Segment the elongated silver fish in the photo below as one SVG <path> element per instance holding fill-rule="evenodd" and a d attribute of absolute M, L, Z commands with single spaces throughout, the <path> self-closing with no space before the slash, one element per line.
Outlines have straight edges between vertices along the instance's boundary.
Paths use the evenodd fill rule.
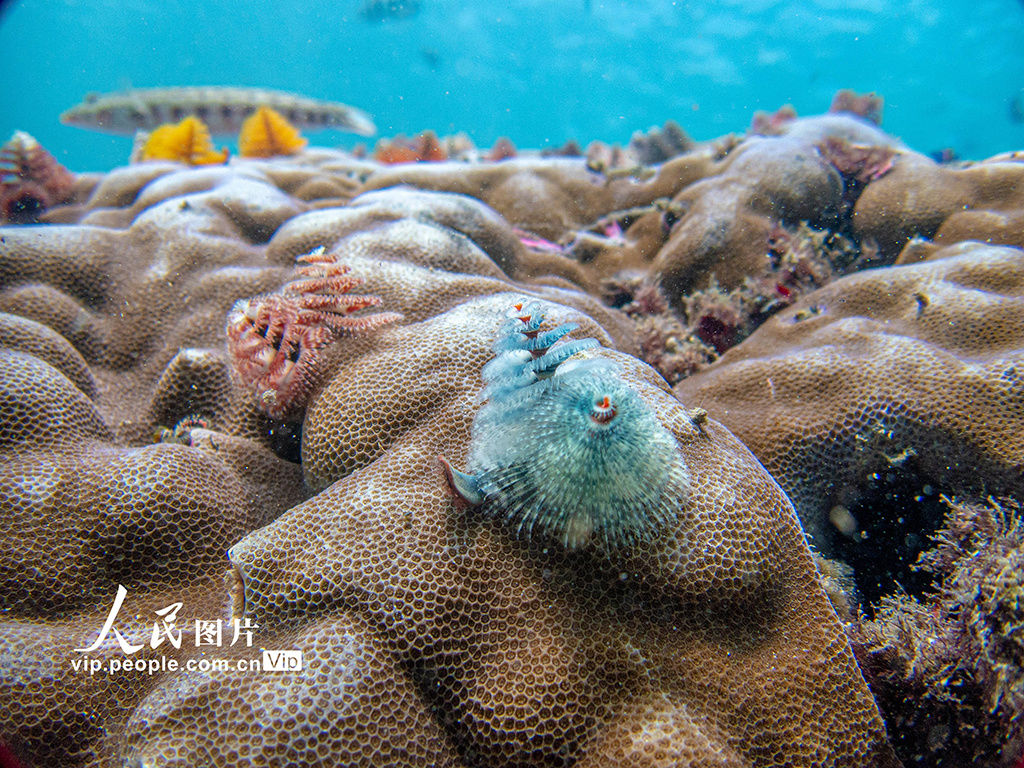
<path fill-rule="evenodd" d="M 298 128 L 307 130 L 338 129 L 366 136 L 376 134 L 376 128 L 367 114 L 356 108 L 340 103 L 323 101 L 291 93 L 253 88 L 210 86 L 206 87 L 176 87 L 152 89 L 134 89 L 108 94 L 88 93 L 84 102 L 63 113 L 60 118 L 62 123 L 109 133 L 132 134 L 139 130 L 151 130 L 165 123 L 178 122 L 190 115 L 196 116 L 209 127 L 211 134 L 234 134 L 239 131 L 245 119 L 261 106 L 271 107 Z"/>

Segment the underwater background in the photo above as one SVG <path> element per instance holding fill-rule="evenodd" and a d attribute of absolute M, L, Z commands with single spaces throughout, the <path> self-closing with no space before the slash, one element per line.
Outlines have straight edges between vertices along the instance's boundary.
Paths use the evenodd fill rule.
<path fill-rule="evenodd" d="M 885 98 L 885 126 L 890 133 L 925 153 L 950 148 L 962 158 L 979 159 L 1019 145 L 1024 137 L 1024 5 L 1017 0 L 850 1 L 606 2 L 595 0 L 476 2 L 437 0 L 394 2 L 383 19 L 360 0 L 242 5 L 218 0 L 200 3 L 25 0 L 7 4 L 0 21 L 0 44 L 7 76 L 0 79 L 0 135 L 27 130 L 72 170 L 105 170 L 126 162 L 131 141 L 60 125 L 56 118 L 90 91 L 111 92 L 127 86 L 240 85 L 282 89 L 361 107 L 372 115 L 382 136 L 433 129 L 439 136 L 465 130 L 479 147 L 505 135 L 520 147 L 559 146 L 568 140 L 626 142 L 632 133 L 674 118 L 696 140 L 708 139 L 745 126 L 756 109 L 772 111 L 788 102 L 802 115 L 824 110 L 838 88 L 877 92 Z M 354 145 L 354 136 L 328 134 L 317 143 Z"/>

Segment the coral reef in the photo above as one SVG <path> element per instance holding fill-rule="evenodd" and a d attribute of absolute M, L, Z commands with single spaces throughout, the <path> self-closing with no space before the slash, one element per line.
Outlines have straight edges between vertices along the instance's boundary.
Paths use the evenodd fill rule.
<path fill-rule="evenodd" d="M 242 123 L 238 141 L 239 155 L 243 157 L 270 157 L 284 155 L 292 155 L 304 149 L 308 143 L 291 123 L 278 112 L 266 106 L 262 106 Z"/>
<path fill-rule="evenodd" d="M 690 496 L 677 524 L 653 546 L 606 561 L 583 550 L 573 553 L 518 539 L 501 521 L 457 510 L 433 459 L 441 451 L 457 466 L 466 462 L 480 388 L 478 377 L 508 305 L 523 295 L 519 291 L 462 301 L 426 321 L 381 331 L 371 353 L 348 357 L 331 386 L 338 394 L 313 400 L 306 423 L 330 417 L 333 437 L 310 452 L 353 452 L 348 440 L 364 442 L 359 471 L 325 478 L 331 487 L 231 548 L 242 590 L 235 609 L 269 626 L 289 621 L 301 611 L 355 617 L 388 629 L 374 638 L 378 652 L 407 661 L 416 689 L 428 680 L 429 698 L 466 764 L 548 764 L 576 758 L 581 764 L 610 765 L 632 760 L 715 760 L 727 765 L 756 759 L 763 765 L 818 762 L 820 753 L 839 763 L 886 762 L 864 717 L 870 705 L 840 671 L 846 662 L 830 655 L 843 641 L 803 635 L 830 625 L 826 598 L 813 587 L 777 594 L 756 563 L 768 564 L 775 576 L 807 572 L 789 558 L 795 542 L 765 475 L 751 476 L 757 465 L 710 420 L 698 425 L 643 364 L 609 349 L 601 355 L 622 365 L 623 378 L 671 433 L 693 475 Z M 369 389 L 382 407 L 353 424 L 350 413 L 333 413 L 335 403 Z M 828 717 L 792 738 L 769 711 Z M 608 338 L 586 315 L 552 304 L 551 324 L 578 322 L 586 333 Z M 728 723 L 772 723 L 758 735 L 772 744 L 755 758 L 749 750 L 753 742 Z M 730 552 L 743 564 L 739 572 L 718 570 L 719 552 Z M 674 686 L 696 676 L 704 682 L 687 695 Z M 778 695 L 815 698 L 779 709 Z M 179 733 L 206 727 L 203 721 L 190 720 Z M 436 744 L 436 730 L 423 731 L 423 744 Z M 734 713 L 691 719 L 690 711 Z M 322 467 L 328 458 L 306 454 L 303 459 Z M 854 706 L 828 715 L 837 700 Z M 421 402 L 418 417 L 410 415 L 409 402 Z M 232 704 L 210 717 L 230 717 Z M 605 622 L 616 628 L 611 635 L 597 628 Z M 796 620 L 808 608 L 816 618 Z M 861 735 L 850 735 L 850 717 Z M 763 646 L 764 631 L 776 639 Z M 671 703 L 681 694 L 686 707 Z"/>
<path fill-rule="evenodd" d="M 906 760 L 940 763 L 941 749 L 992 768 L 1014 759 L 1019 691 L 1016 586 L 1019 528 L 1016 506 L 945 505 L 945 496 L 1021 495 L 1022 367 L 1021 164 L 1009 156 L 943 166 L 899 144 L 871 122 L 881 105 L 843 95 L 832 114 L 801 119 L 783 111 L 756 132 L 678 148 L 668 135 L 622 149 L 602 145 L 483 162 L 464 136 L 443 142 L 454 162 L 389 164 L 321 148 L 197 169 L 156 160 L 76 182 L 72 204 L 47 211 L 44 226 L 4 228 L 0 242 L 0 515 L 9 522 L 0 551 L 0 740 L 23 765 L 257 764 L 540 765 L 897 766 L 855 648 Z M 578 521 L 517 536 L 528 515 L 501 509 L 520 489 L 549 488 L 579 507 L 631 487 L 635 463 L 600 471 L 570 419 L 602 426 L 641 424 L 654 456 L 688 472 L 668 472 L 667 487 L 631 495 L 626 530 L 653 504 L 655 524 L 632 535 Z M 115 626 L 139 663 L 230 661 L 230 666 L 88 675 L 72 662 L 124 660 L 114 634 L 97 643 L 120 586 L 126 591 Z M 269 675 L 242 671 L 233 662 L 260 659 L 259 648 L 302 651 L 303 669 Z M 257 642 L 203 648 L 196 619 L 254 632 Z M 517 462 L 541 475 L 488 496 L 487 474 Z M 360 318 L 341 311 L 377 298 L 390 313 L 361 318 L 378 328 L 328 344 Z M 531 426 L 490 464 L 497 429 Z M 182 647 L 153 639 L 175 605 Z M 469 472 L 450 477 L 479 508 L 454 496 L 438 456 Z M 824 589 L 805 535 L 832 561 Z M 929 632 L 963 648 L 955 667 L 946 645 L 920 646 Z M 861 601 L 850 639 L 838 615 Z M 569 325 L 598 346 L 558 340 Z M 229 314 L 239 358 L 233 365 L 224 331 Z M 266 398 L 231 377 L 244 367 Z M 951 673 L 948 699 L 936 688 Z"/>
<path fill-rule="evenodd" d="M 102 764 L 120 761 L 103 743 L 105 729 L 121 721 L 146 692 L 135 680 L 77 672 L 69 664 L 95 635 L 98 608 L 108 605 L 118 582 L 130 590 L 124 615 L 139 615 L 181 600 L 189 607 L 178 617 L 182 624 L 221 613 L 223 551 L 245 532 L 262 525 L 306 496 L 299 470 L 254 438 L 263 432 L 233 391 L 217 328 L 234 298 L 279 284 L 285 271 L 258 259 L 243 233 L 271 229 L 297 211 L 291 201 L 233 187 L 229 181 L 215 194 L 223 204 L 249 196 L 255 204 L 226 209 L 202 203 L 202 194 L 193 195 L 188 209 L 175 194 L 141 205 L 127 231 L 89 225 L 5 229 L 0 252 L 3 320 L 1 500 L 5 525 L 0 571 L 3 618 L 0 640 L 4 668 L 0 735 L 25 766 Z M 152 433 L 177 423 L 180 444 L 153 444 Z M 180 423 L 191 414 L 202 414 L 209 429 Z M 139 166 L 139 188 L 152 169 Z M 111 659 L 121 653 L 116 646 L 99 654 Z M 175 174 L 172 166 L 162 166 L 165 181 Z"/>
<path fill-rule="evenodd" d="M 942 166 L 884 134 L 869 118 L 879 117 L 875 101 L 859 106 L 843 95 L 832 115 L 798 119 L 788 113 L 767 136 L 729 137 L 699 145 L 655 167 L 645 166 L 603 145 L 592 149 L 589 167 L 569 158 L 519 156 L 492 167 L 407 162 L 372 174 L 366 189 L 399 185 L 471 195 L 490 205 L 517 227 L 547 241 L 567 245 L 582 233 L 591 233 L 602 220 L 618 219 L 622 230 L 621 238 L 588 238 L 584 248 L 538 253 L 529 262 L 529 273 L 559 275 L 596 294 L 602 282 L 625 270 L 651 273 L 676 311 L 681 312 L 686 295 L 709 287 L 712 277 L 727 292 L 764 273 L 772 233 L 780 227 L 793 231 L 802 224 L 845 237 L 863 253 L 862 263 L 891 264 L 914 238 L 933 238 L 945 244 L 970 239 L 1020 245 L 1021 167 L 1008 156 L 960 166 Z"/>
<path fill-rule="evenodd" d="M 640 360 L 632 322 L 565 278 L 598 286 L 602 272 L 557 253 L 531 252 L 504 218 L 471 196 L 383 185 L 397 170 L 317 149 L 290 158 L 194 169 L 154 162 L 116 171 L 100 181 L 72 224 L 5 230 L 0 249 L 0 309 L 14 316 L 1 337 L 12 362 L 4 367 L 2 514 L 17 522 L 0 555 L 5 581 L 0 683 L 0 734 L 24 765 L 268 764 L 281 759 L 312 766 L 378 761 L 407 766 L 688 764 L 739 765 L 895 765 L 881 719 L 818 577 L 791 504 L 758 462 L 713 416 L 687 410 Z M 633 548 L 568 550 L 518 538 L 500 519 L 459 508 L 435 457 L 467 466 L 481 389 L 480 375 L 510 303 L 541 300 L 552 328 L 571 322 L 602 345 L 587 352 L 614 367 L 625 398 L 635 398 L 669 436 L 691 476 L 688 495 L 660 534 Z M 222 331 L 233 302 L 295 283 L 295 258 L 321 245 L 404 320 L 323 348 L 300 433 L 261 412 L 250 393 L 232 385 Z M 209 660 L 193 620 L 245 621 L 259 641 L 217 649 L 223 660 L 259 659 L 259 647 L 302 650 L 303 670 L 271 675 L 226 668 L 87 675 L 71 666 L 97 639 L 120 583 L 128 589 L 116 626 L 139 651 L 135 662 Z M 482 197 L 498 185 L 544 177 L 549 190 L 585 189 L 588 221 L 625 209 L 622 199 L 664 196 L 668 178 L 596 180 L 582 160 L 518 158 L 459 170 Z M 180 648 L 149 645 L 157 613 L 179 603 Z M 105 663 L 126 656 L 110 641 L 87 657 Z M 677 170 L 709 156 L 676 158 L 670 184 L 684 184 Z M 525 207 L 513 223 L 526 231 L 535 219 Z M 541 206 L 544 199 L 521 195 L 522 206 Z"/>
<path fill-rule="evenodd" d="M 746 338 L 770 317 L 794 303 L 802 295 L 826 284 L 837 276 L 860 269 L 871 262 L 875 252 L 869 247 L 857 247 L 848 237 L 826 230 L 816 230 L 802 223 L 794 229 L 778 226 L 770 234 L 766 249 L 767 260 L 760 275 L 746 278 L 739 287 L 725 291 L 713 276 L 707 288 L 685 295 L 680 314 L 671 310 L 660 288 L 643 275 L 626 271 L 602 282 L 602 288 L 606 301 L 627 313 L 635 322 L 644 360 L 657 369 L 672 385 L 718 359 L 720 355 Z M 819 310 L 813 306 L 800 312 L 807 317 Z"/>
<path fill-rule="evenodd" d="M 916 238 L 931 239 L 938 246 L 969 240 L 1024 247 L 1024 165 L 1010 157 L 995 157 L 982 162 L 962 165 L 942 165 L 915 153 L 904 153 L 895 161 L 891 170 L 865 188 L 853 208 L 853 230 L 858 239 L 870 238 L 877 243 L 882 255 L 889 261 L 904 263 L 918 258 L 918 252 L 912 247 Z M 914 195 L 910 190 L 928 190 L 928 194 Z"/>
<path fill-rule="evenodd" d="M 188 116 L 178 123 L 162 125 L 154 129 L 146 139 L 139 153 L 139 160 L 143 162 L 153 160 L 170 160 L 192 165 L 208 165 L 225 163 L 229 157 L 227 148 L 218 151 L 214 150 L 209 130 L 203 122 L 194 116 Z"/>
<path fill-rule="evenodd" d="M 659 288 L 640 274 L 624 272 L 602 282 L 602 293 L 607 303 L 622 309 L 634 322 L 640 348 L 640 357 L 657 370 L 669 384 L 674 384 L 718 358 L 717 352 L 698 338 L 670 309 Z"/>
<path fill-rule="evenodd" d="M 645 180 L 634 177 L 636 165 L 625 173 L 607 166 L 592 166 L 578 157 L 539 158 L 522 154 L 501 163 L 464 166 L 439 163 L 409 163 L 382 169 L 367 179 L 365 189 L 381 189 L 404 184 L 423 189 L 470 195 L 485 202 L 521 230 L 554 243 L 569 243 L 582 231 L 591 229 L 601 220 L 670 198 L 678 189 L 711 172 L 713 149 L 704 146 L 661 165 L 656 175 Z M 558 275 L 597 294 L 601 280 L 630 267 L 647 270 L 650 266 L 649 240 L 663 241 L 662 211 L 647 207 L 643 223 L 639 214 L 630 219 L 630 224 L 643 230 L 642 242 L 609 242 L 595 254 L 593 249 L 585 256 L 538 253 L 527 262 L 528 273 Z M 617 170 L 610 177 L 605 170 Z"/>
<path fill-rule="evenodd" d="M 896 748 L 907 766 L 1017 765 L 1024 748 L 1024 549 L 1020 504 L 1010 500 L 969 503 L 945 500 L 949 508 L 941 530 L 934 537 L 934 546 L 922 555 L 916 566 L 936 578 L 935 588 L 919 600 L 902 593 L 885 599 L 873 621 L 860 616 L 850 629 L 856 652 L 886 718 Z"/>
<path fill-rule="evenodd" d="M 726 291 L 740 287 L 746 278 L 761 276 L 769 262 L 768 245 L 772 232 L 781 226 L 792 230 L 803 224 L 849 237 L 856 247 L 875 251 L 872 239 L 854 232 L 853 192 L 860 194 L 889 179 L 890 173 L 848 191 L 842 175 L 817 149 L 831 137 L 859 147 L 881 147 L 906 153 L 910 151 L 869 123 L 846 113 L 790 120 L 779 126 L 778 135 L 728 139 L 699 145 L 655 167 L 632 161 L 626 152 L 602 145 L 590 148 L 586 164 L 518 157 L 494 167 L 456 168 L 423 164 L 397 166 L 368 179 L 370 189 L 405 184 L 424 189 L 470 194 L 483 200 L 521 229 L 552 242 L 569 244 L 585 233 L 584 243 L 561 254 L 538 253 L 529 266 L 533 274 L 557 274 L 597 294 L 602 282 L 625 270 L 650 273 L 677 312 L 682 310 L 685 295 L 708 287 L 713 276 Z M 601 223 L 617 220 L 621 237 L 592 236 Z"/>
<path fill-rule="evenodd" d="M 68 201 L 71 196 L 75 178 L 62 166 L 30 135 L 22 131 L 16 131 L 0 150 L 0 223 L 32 223 L 38 221 L 40 215 L 54 205 Z"/>
<path fill-rule="evenodd" d="M 721 169 L 712 177 L 689 186 L 672 199 L 686 211 L 673 224 L 666 242 L 659 250 L 651 266 L 667 296 L 676 304 L 681 304 L 683 296 L 708 287 L 711 275 L 726 291 L 740 287 L 747 277 L 757 277 L 764 271 L 771 234 L 781 225 L 792 229 L 804 222 L 815 229 L 842 232 L 850 225 L 844 220 L 849 192 L 842 176 L 816 148 L 831 140 L 898 151 L 899 145 L 873 127 L 848 116 L 834 116 L 783 121 L 770 136 L 750 136 L 720 161 Z"/>

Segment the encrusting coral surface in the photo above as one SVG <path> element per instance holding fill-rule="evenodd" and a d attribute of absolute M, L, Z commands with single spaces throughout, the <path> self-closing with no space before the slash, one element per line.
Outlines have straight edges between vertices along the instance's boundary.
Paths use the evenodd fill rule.
<path fill-rule="evenodd" d="M 0 744 L 24 766 L 294 765 L 491 766 L 895 766 L 884 722 L 819 576 L 800 519 L 827 555 L 847 557 L 825 532 L 855 543 L 870 517 L 865 475 L 888 467 L 925 496 L 976 487 L 1019 494 L 1019 248 L 1002 217 L 1017 215 L 1024 165 L 1004 160 L 946 169 L 904 147 L 855 113 L 798 119 L 788 112 L 758 134 L 695 145 L 675 127 L 621 149 L 593 146 L 589 157 L 503 156 L 503 160 L 387 165 L 316 147 L 274 160 L 242 159 L 200 169 L 152 161 L 84 179 L 70 204 L 42 214 L 43 226 L 3 228 L 0 243 L 0 482 Z M 487 365 L 510 306 L 543 306 L 537 333 L 548 346 L 518 349 L 527 367 L 562 333 L 573 354 L 539 369 L 544 376 L 581 365 L 611 375 L 582 412 L 607 420 L 617 396 L 632 405 L 614 414 L 655 431 L 680 480 L 660 491 L 673 509 L 624 548 L 580 537 L 520 536 L 509 521 L 456 495 L 438 458 L 468 469 Z M 224 327 L 244 303 L 265 296 L 291 297 L 245 317 L 243 360 L 274 360 L 267 383 L 277 386 L 301 358 L 306 329 L 338 321 L 313 315 L 289 333 L 279 321 L 285 305 L 371 299 L 381 317 L 358 334 L 321 333 L 300 393 L 287 409 L 267 408 L 266 386 L 241 385 Z M 261 649 L 302 651 L 302 669 L 256 672 L 237 663 L 262 659 Z M 676 390 L 636 354 L 664 360 Z M 926 547 L 943 514 L 914 532 Z M 910 721 L 886 707 L 890 728 Z M 710 352 L 689 353 L 690 333 Z M 854 571 L 878 575 L 851 555 Z M 127 660 L 144 668 L 109 673 Z"/>

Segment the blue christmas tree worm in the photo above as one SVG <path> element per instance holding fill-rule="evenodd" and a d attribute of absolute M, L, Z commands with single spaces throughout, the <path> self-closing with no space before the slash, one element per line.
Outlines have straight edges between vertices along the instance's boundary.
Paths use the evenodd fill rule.
<path fill-rule="evenodd" d="M 496 355 L 481 371 L 486 384 L 472 429 L 467 472 L 458 471 L 442 458 L 451 486 L 462 499 L 506 523 L 517 535 L 530 539 L 537 533 L 570 549 L 581 549 L 596 541 L 608 548 L 629 547 L 648 540 L 677 518 L 678 506 L 685 498 L 690 476 L 674 439 L 635 392 L 625 384 L 615 363 L 602 359 L 575 359 L 574 354 L 598 345 L 596 339 L 562 339 L 578 327 L 569 323 L 541 332 L 545 312 L 540 302 L 515 303 L 492 348 Z"/>

